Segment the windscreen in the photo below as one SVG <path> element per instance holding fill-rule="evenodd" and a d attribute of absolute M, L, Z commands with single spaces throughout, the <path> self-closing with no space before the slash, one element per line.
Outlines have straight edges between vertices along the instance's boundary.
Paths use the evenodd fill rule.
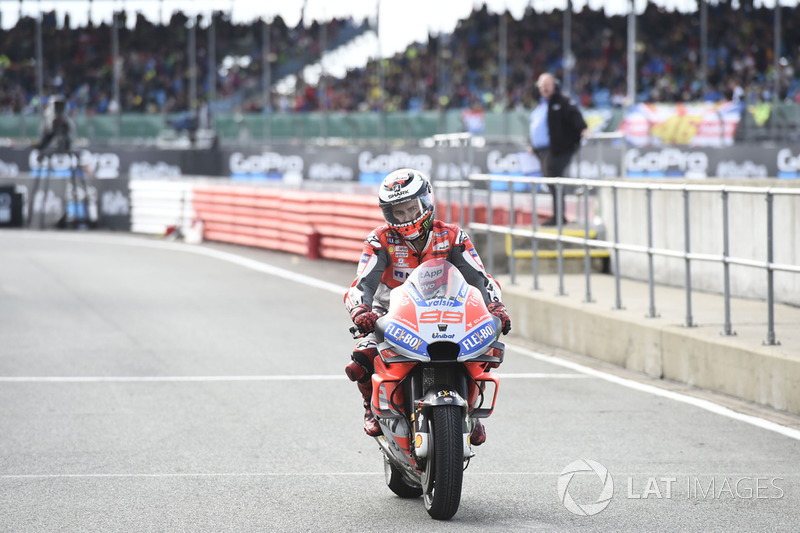
<path fill-rule="evenodd" d="M 445 299 L 459 302 L 463 302 L 468 288 L 464 277 L 455 266 L 443 259 L 434 259 L 423 262 L 409 277 L 407 281 L 414 286 L 425 301 Z"/>

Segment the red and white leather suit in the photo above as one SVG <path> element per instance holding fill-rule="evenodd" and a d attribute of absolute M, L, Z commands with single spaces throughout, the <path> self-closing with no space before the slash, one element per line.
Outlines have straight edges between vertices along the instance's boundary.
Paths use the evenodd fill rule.
<path fill-rule="evenodd" d="M 387 224 L 372 231 L 365 240 L 356 278 L 345 296 L 345 304 L 348 311 L 361 304 L 366 304 L 382 315 L 388 308 L 390 291 L 403 283 L 406 278 L 420 263 L 433 258 L 444 258 L 459 269 L 466 281 L 480 290 L 486 303 L 501 301 L 501 292 L 499 286 L 486 272 L 475 248 L 467 234 L 456 225 L 446 223 L 435 219 L 424 248 L 419 252 L 409 243 L 405 241 L 397 231 Z"/>

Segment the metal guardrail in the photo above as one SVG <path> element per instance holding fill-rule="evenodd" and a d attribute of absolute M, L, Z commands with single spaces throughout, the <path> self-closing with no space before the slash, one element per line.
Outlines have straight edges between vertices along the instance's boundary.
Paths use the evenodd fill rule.
<path fill-rule="evenodd" d="M 485 184 L 487 193 L 487 223 L 476 223 L 470 216 L 470 229 L 486 232 L 487 246 L 492 250 L 492 237 L 494 233 L 530 238 L 533 250 L 532 258 L 533 290 L 539 290 L 537 249 L 539 240 L 556 241 L 559 285 L 559 295 L 564 295 L 564 243 L 582 245 L 584 249 L 584 273 L 586 280 L 586 302 L 592 302 L 590 248 L 605 248 L 611 250 L 615 263 L 615 309 L 623 309 L 620 282 L 620 251 L 646 254 L 648 258 L 649 318 L 657 317 L 654 290 L 655 286 L 654 257 L 659 256 L 683 259 L 685 263 L 684 283 L 686 298 L 686 314 L 684 326 L 695 327 L 692 312 L 692 261 L 719 262 L 723 267 L 724 326 L 723 335 L 735 335 L 731 322 L 730 265 L 738 265 L 766 270 L 767 276 L 767 337 L 763 344 L 776 346 L 774 308 L 774 272 L 779 271 L 800 274 L 800 266 L 774 262 L 773 200 L 775 196 L 800 196 L 800 190 L 720 185 L 666 184 L 633 183 L 620 181 L 516 177 L 485 175 L 473 175 L 468 178 L 471 214 L 474 208 L 473 201 L 476 185 Z M 559 222 L 556 234 L 539 231 L 537 217 L 533 215 L 531 229 L 514 227 L 514 216 L 509 217 L 509 226 L 492 224 L 491 182 L 503 182 L 507 183 L 509 211 L 514 212 L 514 184 L 530 184 L 533 213 L 536 213 L 537 185 L 555 186 L 560 200 L 565 186 L 579 186 L 588 189 L 611 188 L 613 201 L 612 214 L 614 225 L 614 240 L 589 239 L 590 232 L 588 202 L 584 202 L 584 237 L 564 235 L 561 208 L 558 201 L 556 217 Z M 730 194 L 764 195 L 767 203 L 767 258 L 763 261 L 734 257 L 729 254 L 729 221 L 728 204 Z M 690 195 L 694 192 L 719 193 L 722 198 L 723 250 L 722 254 L 692 253 L 691 248 L 689 216 Z M 683 193 L 684 251 L 653 247 L 653 231 L 654 223 L 652 197 L 654 191 L 679 191 Z M 619 189 L 637 189 L 646 191 L 648 246 L 620 243 L 618 193 Z M 509 260 L 511 284 L 515 283 L 515 270 L 512 238 L 512 251 Z M 488 270 L 493 271 L 493 257 L 489 254 Z"/>

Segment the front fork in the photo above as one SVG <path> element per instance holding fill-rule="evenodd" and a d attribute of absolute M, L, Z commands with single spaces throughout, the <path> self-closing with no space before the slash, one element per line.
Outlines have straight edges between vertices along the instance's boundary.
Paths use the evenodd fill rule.
<path fill-rule="evenodd" d="M 462 418 L 463 452 L 465 460 L 473 455 L 468 440 L 471 430 L 467 415 L 468 402 L 457 392 L 446 388 L 431 388 L 419 403 L 413 415 L 414 431 L 414 441 L 415 453 L 418 458 L 427 458 L 429 454 L 431 437 L 430 430 L 430 422 L 433 410 L 440 406 L 455 405 L 461 407 Z"/>

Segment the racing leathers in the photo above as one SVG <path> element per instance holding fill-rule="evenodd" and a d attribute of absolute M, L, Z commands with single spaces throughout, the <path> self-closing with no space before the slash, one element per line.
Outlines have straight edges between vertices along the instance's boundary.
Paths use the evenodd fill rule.
<path fill-rule="evenodd" d="M 495 281 L 486 273 L 478 254 L 467 234 L 456 225 L 445 223 L 439 220 L 434 220 L 433 226 L 428 235 L 426 244 L 421 251 L 417 251 L 412 244 L 404 240 L 397 231 L 388 225 L 381 226 L 370 233 L 365 241 L 355 280 L 345 296 L 345 305 L 348 312 L 364 303 L 380 315 L 388 311 L 390 291 L 403 283 L 410 273 L 420 264 L 426 260 L 436 258 L 445 259 L 459 269 L 467 282 L 480 290 L 486 304 L 501 301 L 501 291 Z"/>
<path fill-rule="evenodd" d="M 485 270 L 479 256 L 467 234 L 456 225 L 434 220 L 423 248 L 419 251 L 388 224 L 375 229 L 365 239 L 356 278 L 344 297 L 345 306 L 356 324 L 362 326 L 361 318 L 368 314 L 371 318 L 366 323 L 369 327 L 361 328 L 363 333 L 368 333 L 356 346 L 352 356 L 352 362 L 344 369 L 349 378 L 356 382 L 364 399 L 365 415 L 365 430 L 370 436 L 380 435 L 380 429 L 372 414 L 370 402 L 372 387 L 371 376 L 374 371 L 374 359 L 377 355 L 377 342 L 371 330 L 377 315 L 385 314 L 389 306 L 389 296 L 392 289 L 401 285 L 414 269 L 428 259 L 444 259 L 456 266 L 469 284 L 479 289 L 486 304 L 502 307 L 500 287 Z M 508 323 L 504 330 L 510 327 L 510 321 L 502 308 Z M 473 439 L 474 444 L 480 444 L 481 439 Z M 484 431 L 481 426 L 476 431 Z"/>

